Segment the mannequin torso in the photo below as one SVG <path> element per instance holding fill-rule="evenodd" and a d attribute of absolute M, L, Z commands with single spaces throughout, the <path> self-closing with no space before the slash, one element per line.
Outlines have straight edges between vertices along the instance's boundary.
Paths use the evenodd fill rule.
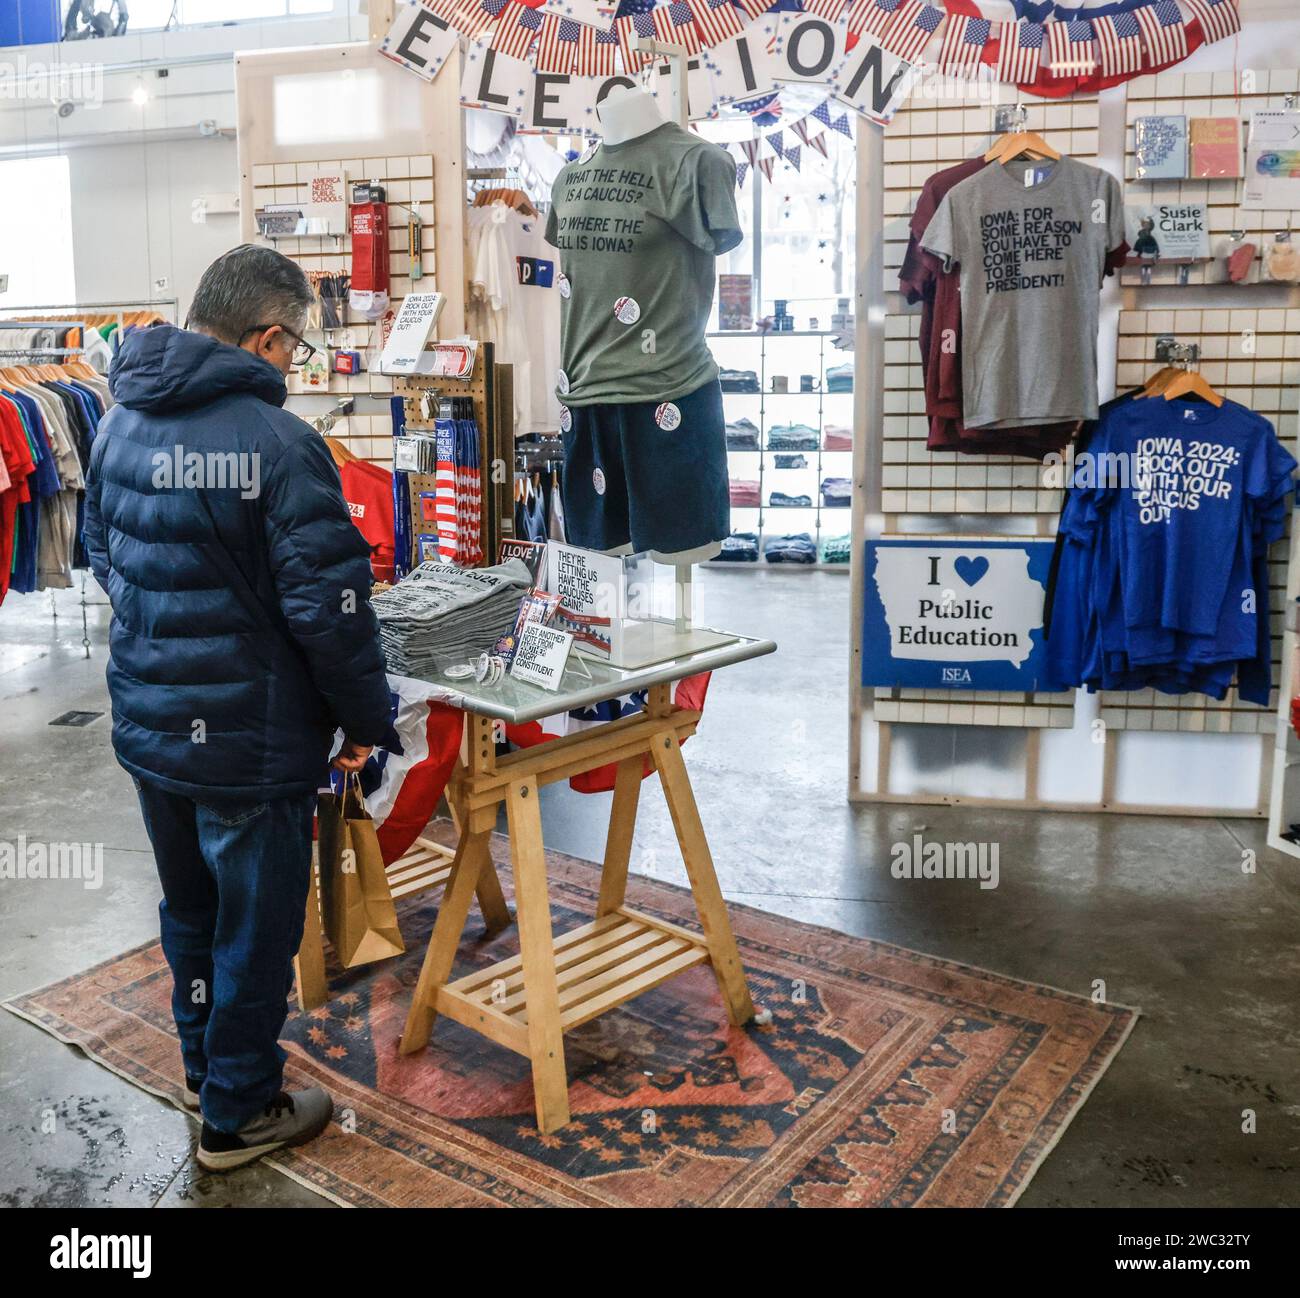
<path fill-rule="evenodd" d="M 615 146 L 644 135 L 663 124 L 665 120 L 652 96 L 645 90 L 620 85 L 613 87 L 597 109 L 602 129 L 604 143 Z"/>

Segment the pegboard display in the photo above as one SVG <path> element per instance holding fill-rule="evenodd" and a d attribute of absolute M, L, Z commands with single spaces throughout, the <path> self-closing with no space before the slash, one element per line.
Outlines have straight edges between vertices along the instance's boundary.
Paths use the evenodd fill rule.
<path fill-rule="evenodd" d="M 1074 693 L 1030 694 L 1011 692 L 931 690 L 876 688 L 874 692 L 874 717 L 877 722 L 1013 727 L 1031 729 L 1070 729 L 1074 722 Z"/>
<path fill-rule="evenodd" d="M 1061 504 L 1060 488 L 1044 485 L 1051 469 L 1027 460 L 1005 456 L 969 455 L 927 449 L 928 428 L 919 349 L 919 313 L 888 315 L 885 320 L 881 507 L 883 514 L 929 514 L 1057 515 Z"/>
<path fill-rule="evenodd" d="M 342 169 L 350 184 L 372 180 L 385 186 L 389 208 L 390 309 L 395 313 L 414 282 L 423 292 L 434 289 L 437 258 L 435 245 L 434 158 L 430 154 L 259 164 L 252 165 L 252 191 L 254 211 L 270 204 L 305 202 L 309 178 L 317 172 Z M 257 234 L 253 213 L 246 214 L 246 237 L 275 247 L 307 271 L 347 272 L 351 268 L 351 235 L 282 237 L 271 240 Z M 393 392 L 393 379 L 368 369 L 357 375 L 329 373 L 327 386 L 307 387 L 296 372 L 289 377 L 290 395 L 383 394 Z M 352 311 L 344 328 L 325 334 L 319 329 L 309 331 L 309 340 L 321 346 L 352 347 L 362 352 L 368 365 L 381 351 L 381 325 L 366 321 Z M 412 282 L 407 210 L 418 203 L 421 225 L 421 280 Z"/>
<path fill-rule="evenodd" d="M 1262 414 L 1272 422 L 1283 442 L 1294 455 L 1300 430 L 1300 309 L 1129 311 L 1120 313 L 1117 389 L 1122 391 L 1141 385 L 1161 365 L 1155 358 L 1156 337 L 1173 334 L 1181 343 L 1199 343 L 1201 350 L 1200 372 L 1219 393 Z M 1240 700 L 1233 690 L 1220 702 L 1203 695 L 1170 696 L 1151 691 L 1101 692 L 1101 718 L 1115 729 L 1262 734 L 1275 732 L 1275 712 Z M 1280 669 L 1287 576 L 1287 543 L 1281 542 L 1273 548 L 1269 565 L 1269 601 L 1275 683 Z"/>
<path fill-rule="evenodd" d="M 995 105 L 971 106 L 969 100 L 930 99 L 918 95 L 902 107 L 883 134 L 884 162 L 884 216 L 883 285 L 885 292 L 898 292 L 898 274 L 904 259 L 909 236 L 909 220 L 925 181 L 936 172 L 987 151 L 995 137 Z M 1096 97 L 1081 97 L 1064 102 L 1026 101 L 1027 129 L 1040 133 L 1053 147 L 1077 160 L 1096 165 L 1099 154 L 1098 133 L 1099 111 Z"/>
<path fill-rule="evenodd" d="M 1179 115 L 1191 118 L 1234 117 L 1241 122 L 1242 170 L 1250 115 L 1256 111 L 1285 109 L 1287 96 L 1300 92 L 1300 70 L 1256 70 L 1239 80 L 1232 72 L 1204 73 L 1165 72 L 1136 79 L 1128 83 L 1125 177 L 1127 203 L 1206 203 L 1208 210 L 1211 251 L 1233 230 L 1242 230 L 1257 249 L 1251 283 L 1262 279 L 1262 248 L 1278 231 L 1299 230 L 1296 211 L 1244 209 L 1240 206 L 1244 187 L 1243 178 L 1219 178 L 1149 181 L 1136 180 L 1135 121 L 1142 116 Z M 1224 261 L 1215 255 L 1210 262 L 1156 264 L 1151 270 L 1150 283 L 1159 285 L 1224 283 L 1227 279 Z M 1142 267 L 1128 266 L 1120 273 L 1123 284 L 1143 284 Z"/>

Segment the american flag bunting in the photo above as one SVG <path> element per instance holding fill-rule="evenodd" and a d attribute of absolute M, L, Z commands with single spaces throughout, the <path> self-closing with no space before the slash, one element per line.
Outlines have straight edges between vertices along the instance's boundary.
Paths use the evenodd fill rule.
<path fill-rule="evenodd" d="M 618 47 L 617 37 L 613 31 L 602 31 L 586 25 L 581 25 L 576 56 L 575 71 L 579 76 L 608 77 L 615 75 L 615 52 Z"/>
<path fill-rule="evenodd" d="M 1009 84 L 1031 84 L 1037 79 L 1040 61 L 1046 42 L 1045 27 L 1041 24 L 1024 21 L 1000 23 L 1000 47 L 997 66 L 998 81 Z"/>
<path fill-rule="evenodd" d="M 1156 67 L 1182 59 L 1187 56 L 1186 34 L 1180 10 L 1175 0 L 1157 0 L 1157 3 L 1135 10 L 1134 15 L 1143 31 L 1151 64 Z"/>
<path fill-rule="evenodd" d="M 513 0 L 460 0 L 460 21 L 466 25 L 458 30 L 471 39 L 475 39 L 495 29 L 501 18 L 507 11 Z"/>
<path fill-rule="evenodd" d="M 754 20 L 766 13 L 772 6 L 775 0 L 738 0 L 741 9 L 748 19 Z"/>
<path fill-rule="evenodd" d="M 808 15 L 833 23 L 838 19 L 848 0 L 802 0 L 803 12 Z"/>
<path fill-rule="evenodd" d="M 1187 7 L 1199 22 L 1204 39 L 1207 43 L 1221 40 L 1240 31 L 1241 25 L 1237 0 L 1184 0 Z"/>
<path fill-rule="evenodd" d="M 615 23 L 615 31 L 619 47 L 622 54 L 624 69 L 629 72 L 639 70 L 653 61 L 652 56 L 641 52 L 636 47 L 641 37 L 651 37 L 655 35 L 652 13 L 648 9 L 646 12 L 633 14 L 618 18 Z"/>
<path fill-rule="evenodd" d="M 849 13 L 848 30 L 850 35 L 861 36 L 865 34 L 879 39 L 902 10 L 915 0 L 853 0 Z"/>
<path fill-rule="evenodd" d="M 1101 71 L 1104 77 L 1131 75 L 1142 69 L 1143 51 L 1140 25 L 1132 13 L 1123 12 L 1116 14 L 1091 19 L 1097 35 Z"/>
<path fill-rule="evenodd" d="M 671 3 L 658 6 L 652 12 L 654 34 L 662 41 L 684 47 L 688 55 L 699 54 L 701 49 L 700 35 L 695 26 L 694 18 L 690 5 L 684 0 L 671 0 Z"/>
<path fill-rule="evenodd" d="M 543 17 L 534 58 L 534 64 L 537 71 L 546 73 L 569 74 L 573 73 L 582 24 L 547 12 Z"/>
<path fill-rule="evenodd" d="M 1096 36 L 1091 23 L 1082 19 L 1070 21 L 1056 21 L 1047 25 L 1049 47 L 1048 54 L 1048 65 L 1053 77 L 1089 76 L 1097 67 L 1097 47 Z"/>
<path fill-rule="evenodd" d="M 882 46 L 909 64 L 915 64 L 944 20 L 944 12 L 922 0 L 909 0 L 908 4 L 896 14 L 894 21 L 889 24 L 881 38 Z"/>
<path fill-rule="evenodd" d="M 979 68 L 982 54 L 989 42 L 992 25 L 989 19 L 950 15 L 940 57 L 940 72 L 944 75 L 961 75 L 974 72 Z"/>
<path fill-rule="evenodd" d="M 711 48 L 732 37 L 740 35 L 746 25 L 730 0 L 687 0 L 694 18 L 696 27 L 704 44 Z"/>
<path fill-rule="evenodd" d="M 525 59 L 541 27 L 544 14 L 511 0 L 502 10 L 490 42 L 491 48 L 500 54 L 518 59 Z M 484 0 L 485 5 L 493 0 Z"/>

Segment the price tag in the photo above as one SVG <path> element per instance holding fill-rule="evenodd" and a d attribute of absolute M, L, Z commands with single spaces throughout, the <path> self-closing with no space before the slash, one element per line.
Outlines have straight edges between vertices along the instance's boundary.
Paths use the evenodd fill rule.
<path fill-rule="evenodd" d="M 538 685 L 553 692 L 559 688 L 574 639 L 571 633 L 532 622 L 525 625 L 521 632 L 510 671 L 513 677 Z"/>

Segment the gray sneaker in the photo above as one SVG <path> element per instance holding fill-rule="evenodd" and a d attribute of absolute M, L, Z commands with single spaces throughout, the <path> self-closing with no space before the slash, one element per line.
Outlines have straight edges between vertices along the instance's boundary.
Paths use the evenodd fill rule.
<path fill-rule="evenodd" d="M 222 1133 L 204 1121 L 197 1153 L 197 1162 L 205 1171 L 222 1172 L 243 1166 L 280 1148 L 303 1144 L 320 1134 L 330 1122 L 333 1110 L 333 1100 L 323 1088 L 313 1087 L 299 1091 L 279 1093 L 266 1107 L 261 1115 L 249 1121 L 235 1134 Z"/>

